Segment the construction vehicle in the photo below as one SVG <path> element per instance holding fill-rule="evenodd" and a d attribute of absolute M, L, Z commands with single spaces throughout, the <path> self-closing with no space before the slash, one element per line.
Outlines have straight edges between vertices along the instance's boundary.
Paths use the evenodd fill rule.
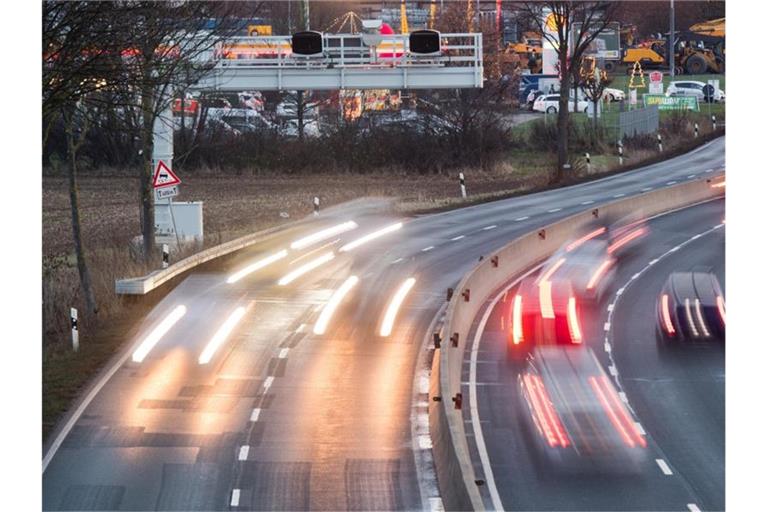
<path fill-rule="evenodd" d="M 725 23 L 723 19 L 692 25 L 688 31 L 675 32 L 674 52 L 675 68 L 676 74 L 682 74 L 725 73 Z M 622 62 L 628 66 L 627 71 L 638 61 L 644 69 L 655 68 L 665 68 L 669 66 L 667 46 L 667 40 L 660 37 L 650 39 L 624 50 Z"/>
<path fill-rule="evenodd" d="M 530 70 L 530 74 L 541 74 L 543 65 L 542 52 L 542 39 L 541 35 L 535 32 L 525 32 L 521 42 L 506 45 L 508 46 L 503 52 L 508 55 L 517 55 L 520 61 L 524 63 L 524 67 Z"/>

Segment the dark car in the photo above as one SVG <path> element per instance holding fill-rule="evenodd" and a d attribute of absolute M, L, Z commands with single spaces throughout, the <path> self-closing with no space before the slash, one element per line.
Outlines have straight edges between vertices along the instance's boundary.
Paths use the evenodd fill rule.
<path fill-rule="evenodd" d="M 666 344 L 678 342 L 695 342 L 718 341 L 725 342 L 725 299 L 717 278 L 712 272 L 675 272 L 669 276 L 658 298 L 656 308 L 656 323 L 657 339 Z"/>
<path fill-rule="evenodd" d="M 567 280 L 555 279 L 544 275 L 537 278 L 529 277 L 523 279 L 512 299 L 509 313 L 508 354 L 512 360 L 523 360 L 535 345 L 582 344 L 582 331 L 579 318 L 579 304 L 570 284 Z"/>

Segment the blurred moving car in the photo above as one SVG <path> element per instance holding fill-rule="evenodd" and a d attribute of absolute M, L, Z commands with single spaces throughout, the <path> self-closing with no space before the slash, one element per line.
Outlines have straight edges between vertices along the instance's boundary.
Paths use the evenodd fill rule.
<path fill-rule="evenodd" d="M 699 101 L 706 101 L 706 95 L 705 88 L 709 85 L 700 81 L 671 81 L 668 87 L 666 94 L 668 96 L 690 96 L 697 97 Z M 725 102 L 725 92 L 721 89 L 711 91 L 713 92 L 711 101 L 716 102 Z"/>
<path fill-rule="evenodd" d="M 567 244 L 551 257 L 542 268 L 542 274 L 561 280 L 569 280 L 575 295 L 581 299 L 591 302 L 595 302 L 601 299 L 615 275 L 617 260 L 610 250 L 612 246 L 608 240 L 600 238 L 589 238 L 585 236 Z"/>
<path fill-rule="evenodd" d="M 672 344 L 676 342 L 684 342 L 725 341 L 725 300 L 717 278 L 712 272 L 675 272 L 670 275 L 660 293 L 656 306 L 656 339 L 664 344 Z"/>
<path fill-rule="evenodd" d="M 512 300 L 510 312 L 507 353 L 510 360 L 523 360 L 534 346 L 544 344 L 582 344 L 582 331 L 579 319 L 579 305 L 568 280 L 554 280 L 549 276 L 544 275 L 538 278 L 528 277 L 522 280 Z"/>
<path fill-rule="evenodd" d="M 589 348 L 542 346 L 534 348 L 525 368 L 518 376 L 518 390 L 529 414 L 522 414 L 521 418 L 536 450 L 536 460 L 550 471 L 579 472 L 593 470 L 619 472 L 634 472 L 639 470 L 647 455 L 647 442 L 610 380 Z"/>
<path fill-rule="evenodd" d="M 541 95 L 535 99 L 533 106 L 533 110 L 536 111 L 551 114 L 557 113 L 559 108 L 559 101 L 560 95 L 559 94 L 551 94 Z M 578 112 L 582 112 L 586 113 L 588 108 L 588 103 L 583 98 L 578 100 L 577 108 Z M 573 99 L 569 97 L 568 106 L 569 112 L 573 112 Z"/>

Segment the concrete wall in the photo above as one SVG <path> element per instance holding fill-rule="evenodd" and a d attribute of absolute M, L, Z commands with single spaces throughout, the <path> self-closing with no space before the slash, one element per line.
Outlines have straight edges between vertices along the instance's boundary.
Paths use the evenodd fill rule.
<path fill-rule="evenodd" d="M 441 349 L 435 351 L 430 386 L 429 418 L 434 457 L 442 498 L 446 510 L 484 510 L 471 461 L 461 410 L 456 409 L 452 397 L 461 392 L 461 371 L 463 357 L 472 323 L 488 298 L 505 283 L 542 261 L 554 252 L 576 232 L 596 218 L 604 217 L 619 218 L 631 215 L 651 216 L 723 195 L 725 190 L 711 185 L 723 180 L 723 176 L 714 176 L 708 179 L 688 182 L 617 201 L 577 214 L 516 239 L 499 250 L 488 256 L 461 280 L 447 309 Z M 466 301 L 461 293 L 470 289 L 470 300 Z M 462 407 L 469 407 L 469 397 L 464 395 Z M 458 336 L 458 343 L 455 348 L 451 342 L 451 336 Z M 498 267 L 494 267 L 492 260 L 498 256 Z M 434 401 L 433 397 L 440 397 L 441 401 Z"/>

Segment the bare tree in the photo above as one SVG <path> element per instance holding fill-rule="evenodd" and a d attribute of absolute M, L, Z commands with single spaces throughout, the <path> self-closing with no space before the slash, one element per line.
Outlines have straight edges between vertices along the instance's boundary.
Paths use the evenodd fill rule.
<path fill-rule="evenodd" d="M 598 104 L 602 99 L 605 89 L 611 84 L 612 80 L 608 75 L 605 70 L 601 70 L 597 67 L 595 58 L 584 58 L 577 77 L 574 78 L 578 88 L 584 91 L 585 98 L 593 104 L 593 128 L 595 133 L 597 132 L 598 120 L 597 114 L 598 110 Z"/>
<path fill-rule="evenodd" d="M 612 2 L 592 2 L 571 0 L 567 1 L 525 2 L 520 4 L 521 13 L 542 35 L 543 39 L 553 46 L 557 55 L 560 79 L 560 94 L 558 110 L 557 127 L 558 138 L 557 145 L 558 164 L 552 178 L 553 183 L 560 182 L 564 176 L 564 166 L 568 161 L 568 139 L 570 118 L 568 108 L 568 98 L 573 76 L 573 70 L 580 68 L 582 56 L 592 42 L 614 19 L 616 4 Z"/>

